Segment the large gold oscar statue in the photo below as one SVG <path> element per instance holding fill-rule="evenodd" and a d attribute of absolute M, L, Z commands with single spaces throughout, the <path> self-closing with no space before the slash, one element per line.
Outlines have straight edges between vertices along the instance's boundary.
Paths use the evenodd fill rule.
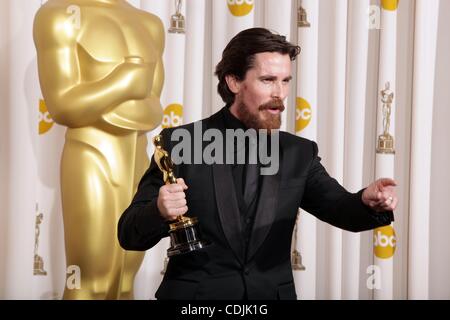
<path fill-rule="evenodd" d="M 134 278 L 144 257 L 142 253 L 124 251 L 120 248 L 116 233 L 118 218 L 129 204 L 140 180 L 149 163 L 146 151 L 147 142 L 146 133 L 159 125 L 162 118 L 160 95 L 163 84 L 163 73 L 162 54 L 164 46 L 164 28 L 158 17 L 133 7 L 124 0 L 49 0 L 37 13 L 34 23 L 34 39 L 37 51 L 40 85 L 49 111 L 55 122 L 68 127 L 61 163 L 61 184 L 66 256 L 67 265 L 77 265 L 81 272 L 81 289 L 65 289 L 63 299 L 132 299 Z"/>

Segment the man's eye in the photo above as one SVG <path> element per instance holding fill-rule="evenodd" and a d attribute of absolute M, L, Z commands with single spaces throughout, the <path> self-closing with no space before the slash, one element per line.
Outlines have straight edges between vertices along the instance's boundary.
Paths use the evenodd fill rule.
<path fill-rule="evenodd" d="M 272 81 L 272 79 L 262 79 L 262 82 L 265 83 L 271 83 Z"/>

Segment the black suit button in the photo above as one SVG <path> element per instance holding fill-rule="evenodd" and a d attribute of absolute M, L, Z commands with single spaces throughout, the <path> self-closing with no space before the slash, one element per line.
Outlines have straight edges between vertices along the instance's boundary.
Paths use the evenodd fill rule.
<path fill-rule="evenodd" d="M 245 267 L 244 270 L 244 274 L 247 275 L 251 272 L 250 271 L 248 267 Z"/>

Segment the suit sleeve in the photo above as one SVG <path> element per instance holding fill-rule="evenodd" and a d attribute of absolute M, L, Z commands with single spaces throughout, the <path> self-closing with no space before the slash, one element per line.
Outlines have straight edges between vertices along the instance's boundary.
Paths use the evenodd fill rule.
<path fill-rule="evenodd" d="M 321 158 L 318 155 L 318 148 L 316 143 L 312 141 L 312 149 L 313 159 L 308 174 L 304 193 L 301 204 L 301 208 L 312 214 L 321 220 L 339 228 L 350 231 L 357 232 L 363 231 L 390 224 L 393 220 L 393 211 L 381 212 L 376 212 L 362 202 L 361 198 L 364 188 L 356 193 L 350 193 L 335 180 L 330 176 L 320 162 Z"/>
<path fill-rule="evenodd" d="M 157 206 L 157 200 L 160 187 L 164 184 L 163 179 L 163 175 L 154 161 L 153 156 L 150 165 L 150 166 L 140 181 L 137 192 L 128 208 L 124 211 L 119 220 L 118 225 L 118 237 L 121 247 L 127 250 L 145 251 L 151 248 L 155 245 L 164 237 L 168 236 L 169 227 L 167 222 L 161 216 Z"/>

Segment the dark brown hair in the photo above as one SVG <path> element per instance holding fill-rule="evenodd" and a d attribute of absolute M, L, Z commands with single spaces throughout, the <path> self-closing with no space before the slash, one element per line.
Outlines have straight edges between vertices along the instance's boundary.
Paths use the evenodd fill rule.
<path fill-rule="evenodd" d="M 222 59 L 216 67 L 215 74 L 219 80 L 217 88 L 220 95 L 225 103 L 230 104 L 234 103 L 234 93 L 230 91 L 225 79 L 227 75 L 232 75 L 238 80 L 244 80 L 247 71 L 254 66 L 255 54 L 265 52 L 278 52 L 282 54 L 288 54 L 292 62 L 300 52 L 300 47 L 292 44 L 287 41 L 285 36 L 276 34 L 264 28 L 252 28 L 241 31 L 227 45 L 222 54 Z"/>

